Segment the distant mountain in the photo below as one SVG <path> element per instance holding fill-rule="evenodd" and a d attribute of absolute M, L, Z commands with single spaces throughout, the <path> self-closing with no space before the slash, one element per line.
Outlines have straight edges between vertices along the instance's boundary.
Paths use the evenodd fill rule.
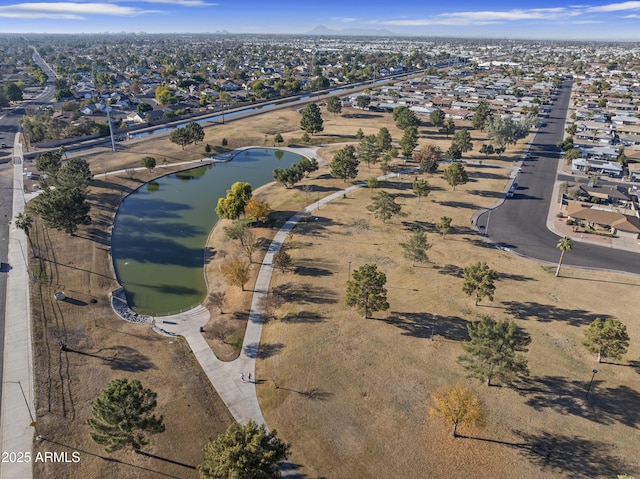
<path fill-rule="evenodd" d="M 397 34 L 388 30 L 355 28 L 347 29 L 339 29 L 329 28 L 323 25 L 320 25 L 305 33 L 307 35 L 336 36 L 375 36 L 382 37 L 397 36 Z"/>

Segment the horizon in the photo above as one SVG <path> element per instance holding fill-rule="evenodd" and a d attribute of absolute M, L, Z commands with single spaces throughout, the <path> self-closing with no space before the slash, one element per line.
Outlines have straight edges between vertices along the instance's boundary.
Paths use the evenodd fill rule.
<path fill-rule="evenodd" d="M 640 1 L 608 2 L 578 5 L 568 2 L 544 0 L 514 8 L 507 2 L 493 0 L 478 10 L 477 3 L 464 0 L 450 7 L 416 5 L 414 1 L 402 0 L 391 5 L 375 0 L 366 3 L 359 0 L 347 5 L 330 0 L 320 5 L 302 4 L 288 0 L 270 4 L 253 0 L 242 2 L 241 6 L 223 1 L 211 2 L 204 0 L 133 0 L 86 1 L 76 0 L 60 2 L 11 3 L 0 1 L 0 20 L 5 34 L 207 34 L 225 33 L 240 35 L 313 35 L 313 30 L 322 26 L 332 31 L 320 35 L 349 36 L 359 33 L 363 36 L 432 37 L 469 39 L 628 42 L 640 42 Z"/>

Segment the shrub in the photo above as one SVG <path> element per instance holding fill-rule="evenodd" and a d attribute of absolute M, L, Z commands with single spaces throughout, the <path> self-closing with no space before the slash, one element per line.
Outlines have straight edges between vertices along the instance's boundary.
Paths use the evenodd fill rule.
<path fill-rule="evenodd" d="M 574 225 L 575 223 L 576 222 L 572 219 L 570 218 L 566 220 L 566 224 L 570 226 Z"/>

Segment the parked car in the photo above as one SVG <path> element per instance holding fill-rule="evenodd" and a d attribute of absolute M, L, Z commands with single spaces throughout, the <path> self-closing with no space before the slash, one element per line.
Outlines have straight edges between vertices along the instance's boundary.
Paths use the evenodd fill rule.
<path fill-rule="evenodd" d="M 513 197 L 515 193 L 513 189 L 509 189 L 506 195 L 507 198 L 511 198 Z"/>
<path fill-rule="evenodd" d="M 2 143 L 0 146 L 2 149 L 3 147 L 3 149 L 8 147 L 6 143 Z"/>

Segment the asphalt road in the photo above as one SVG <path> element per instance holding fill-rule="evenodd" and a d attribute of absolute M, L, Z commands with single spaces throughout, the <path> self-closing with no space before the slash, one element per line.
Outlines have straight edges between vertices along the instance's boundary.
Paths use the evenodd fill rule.
<path fill-rule="evenodd" d="M 488 238 L 495 243 L 500 243 L 517 253 L 539 260 L 557 262 L 561 253 L 556 247 L 559 237 L 548 229 L 546 224 L 561 151 L 556 145 L 563 137 L 566 117 L 570 96 L 571 81 L 565 81 L 552 107 L 548 118 L 542 120 L 544 124 L 539 130 L 531 145 L 530 156 L 516 178 L 519 185 L 513 198 L 506 199 L 502 205 L 480 216 L 477 223 L 481 231 L 487 231 L 488 222 Z M 572 248 L 565 256 L 563 264 L 585 267 L 627 272 L 640 274 L 640 254 L 574 241 Z"/>
<path fill-rule="evenodd" d="M 0 370 L 0 397 L 2 397 L 2 374 L 3 368 L 4 346 L 5 316 L 6 294 L 7 275 L 10 267 L 7 263 L 8 254 L 9 222 L 12 214 L 13 182 L 13 164 L 4 164 L 0 166 L 0 260 L 1 264 L 0 269 Z"/>

